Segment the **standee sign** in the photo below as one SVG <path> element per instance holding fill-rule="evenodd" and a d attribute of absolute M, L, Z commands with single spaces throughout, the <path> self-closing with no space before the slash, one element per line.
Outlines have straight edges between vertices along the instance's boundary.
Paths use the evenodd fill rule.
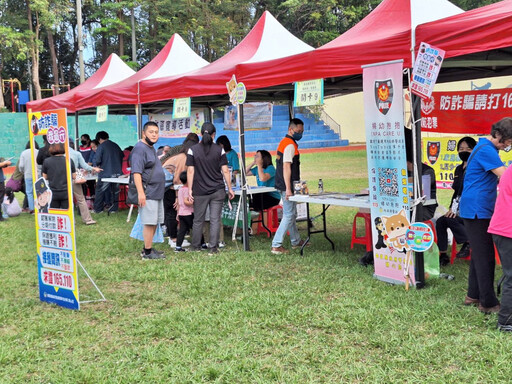
<path fill-rule="evenodd" d="M 489 134 L 493 123 L 501 119 L 512 115 L 512 89 L 505 89 L 465 91 L 434 92 L 430 98 L 421 100 L 421 129 L 425 132 L 466 134 Z"/>

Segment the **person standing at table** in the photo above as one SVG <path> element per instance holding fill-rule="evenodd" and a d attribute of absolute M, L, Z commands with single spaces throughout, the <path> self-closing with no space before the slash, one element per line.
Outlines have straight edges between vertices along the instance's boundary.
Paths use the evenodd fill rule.
<path fill-rule="evenodd" d="M 92 219 L 83 191 L 82 184 L 74 182 L 72 184 L 73 195 L 77 202 L 77 203 L 83 223 L 87 225 L 93 225 L 97 223 Z M 86 163 L 81 152 L 74 150 L 74 143 L 71 138 L 69 141 L 69 156 L 75 165 L 76 169 L 83 169 L 88 172 L 93 171 L 97 173 L 101 171 L 101 169 L 97 167 L 92 167 Z"/>
<path fill-rule="evenodd" d="M 287 135 L 282 140 L 277 148 L 276 161 L 275 188 L 280 192 L 283 206 L 283 215 L 277 231 L 274 236 L 271 250 L 272 254 L 280 254 L 289 252 L 282 245 L 285 234 L 289 231 L 291 244 L 293 248 L 301 247 L 305 242 L 301 239 L 297 228 L 296 219 L 297 215 L 296 202 L 290 201 L 288 198 L 294 195 L 294 181 L 300 181 L 300 156 L 297 142 L 302 138 L 304 130 L 304 124 L 302 120 L 295 118 L 290 121 Z"/>
<path fill-rule="evenodd" d="M 472 251 L 470 265 L 467 294 L 464 301 L 464 305 L 477 305 L 480 311 L 485 313 L 498 312 L 500 307 L 494 288 L 495 254 L 492 236 L 488 231 L 490 220 L 493 213 L 497 194 L 498 178 L 502 176 L 506 169 L 498 154 L 498 150 L 502 150 L 512 145 L 512 118 L 504 118 L 492 125 L 491 131 L 488 137 L 480 139 L 469 158 L 464 179 L 462 196 L 460 202 L 460 215 L 464 220 L 464 224 Z"/>
<path fill-rule="evenodd" d="M 86 163 L 87 162 L 88 163 L 90 159 L 90 156 L 92 152 L 91 145 L 91 140 L 89 135 L 87 134 L 83 134 L 80 139 L 81 140 L 81 144 L 79 148 L 79 151 L 82 155 Z"/>
<path fill-rule="evenodd" d="M 164 219 L 164 212 L 163 201 L 165 189 L 165 176 L 161 163 L 156 154 L 154 144 L 158 141 L 159 133 L 158 125 L 155 122 L 149 121 L 143 125 L 142 139 L 134 147 L 131 153 L 131 171 L 138 195 L 138 203 L 140 220 L 143 226 L 143 231 L 144 247 L 141 253 L 142 259 L 157 259 L 166 257 L 163 253 L 152 248 L 152 243 L 158 224 L 163 223 Z"/>
<path fill-rule="evenodd" d="M 226 192 L 223 177 L 228 188 L 228 196 L 230 200 L 234 198 L 225 152 L 222 147 L 214 143 L 216 128 L 211 122 L 205 122 L 201 128 L 202 141 L 188 149 L 186 162 L 187 168 L 187 178 L 189 186 L 189 200 L 193 201 L 194 205 L 193 235 L 192 246 L 193 250 L 201 250 L 201 243 L 202 231 L 206 212 L 209 206 L 210 212 L 210 221 L 209 254 L 218 254 L 218 246 L 221 227 L 221 214 Z"/>
<path fill-rule="evenodd" d="M 102 178 L 114 178 L 120 176 L 122 172 L 122 164 L 124 153 L 118 145 L 109 139 L 108 132 L 101 131 L 96 134 L 96 139 L 100 144 L 98 147 L 93 160 L 93 166 L 103 169 L 98 175 L 98 180 L 95 193 L 94 210 L 95 213 L 102 213 L 105 206 L 108 206 L 110 212 L 118 212 L 118 201 L 117 197 L 119 193 L 119 185 L 115 183 L 110 183 L 101 181 Z"/>

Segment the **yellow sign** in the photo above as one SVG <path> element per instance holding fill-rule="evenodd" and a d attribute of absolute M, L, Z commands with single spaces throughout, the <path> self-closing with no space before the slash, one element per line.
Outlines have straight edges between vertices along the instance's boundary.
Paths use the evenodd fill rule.
<path fill-rule="evenodd" d="M 104 106 L 99 106 L 97 107 L 96 122 L 103 122 L 107 121 L 108 117 L 108 105 L 102 105 Z"/>
<path fill-rule="evenodd" d="M 455 168 L 462 162 L 458 156 L 457 145 L 462 136 L 457 137 L 424 137 L 422 140 L 422 162 L 431 166 L 435 171 L 436 176 L 437 188 L 444 189 L 450 189 L 454 178 L 454 174 Z M 508 152 L 500 151 L 499 154 L 506 167 L 512 163 L 512 151 Z M 478 142 L 478 136 L 473 138 Z"/>
<path fill-rule="evenodd" d="M 32 157 L 32 168 L 34 184 L 36 237 L 40 300 L 56 304 L 71 309 L 79 309 L 79 293 L 77 267 L 73 205 L 71 168 L 69 154 L 69 142 L 67 124 L 67 114 L 65 109 L 28 113 L 29 129 Z M 45 134 L 51 151 L 56 154 L 45 159 L 43 164 L 42 175 L 38 175 L 34 144 L 34 138 Z M 63 196 L 60 190 L 51 190 L 56 184 L 63 183 L 62 174 L 66 180 L 67 191 Z"/>
<path fill-rule="evenodd" d="M 315 79 L 317 80 L 312 80 L 300 82 L 295 82 L 294 102 L 294 106 L 297 107 L 321 105 L 323 104 L 324 91 L 324 84 L 323 79 Z"/>
<path fill-rule="evenodd" d="M 174 99 L 173 102 L 173 107 L 172 118 L 175 119 L 180 119 L 189 118 L 191 113 L 191 100 L 188 96 L 188 98 L 184 98 Z"/>

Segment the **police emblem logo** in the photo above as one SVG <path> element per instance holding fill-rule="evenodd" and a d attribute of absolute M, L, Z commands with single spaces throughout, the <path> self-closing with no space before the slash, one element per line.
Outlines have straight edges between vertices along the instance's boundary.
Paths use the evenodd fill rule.
<path fill-rule="evenodd" d="M 375 81 L 375 100 L 377 108 L 382 114 L 386 115 L 391 107 L 393 99 L 394 90 L 393 87 L 393 83 L 391 79 L 389 79 L 382 81 L 378 81 L 380 80 Z"/>
<path fill-rule="evenodd" d="M 434 142 L 428 141 L 427 148 L 427 157 L 430 163 L 433 165 L 436 163 L 439 157 L 440 153 L 441 144 L 438 140 L 438 142 Z"/>
<path fill-rule="evenodd" d="M 435 104 L 435 100 L 433 96 L 429 97 L 431 98 L 425 99 L 421 99 L 421 110 L 422 114 L 427 115 L 428 115 L 434 110 Z"/>

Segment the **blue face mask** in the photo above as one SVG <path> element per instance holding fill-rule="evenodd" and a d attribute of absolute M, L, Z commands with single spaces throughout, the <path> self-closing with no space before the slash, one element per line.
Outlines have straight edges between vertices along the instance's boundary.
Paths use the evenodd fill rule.
<path fill-rule="evenodd" d="M 294 132 L 292 136 L 292 138 L 296 141 L 300 141 L 301 137 L 302 139 L 303 133 L 304 132 L 296 133 L 298 132 Z"/>

